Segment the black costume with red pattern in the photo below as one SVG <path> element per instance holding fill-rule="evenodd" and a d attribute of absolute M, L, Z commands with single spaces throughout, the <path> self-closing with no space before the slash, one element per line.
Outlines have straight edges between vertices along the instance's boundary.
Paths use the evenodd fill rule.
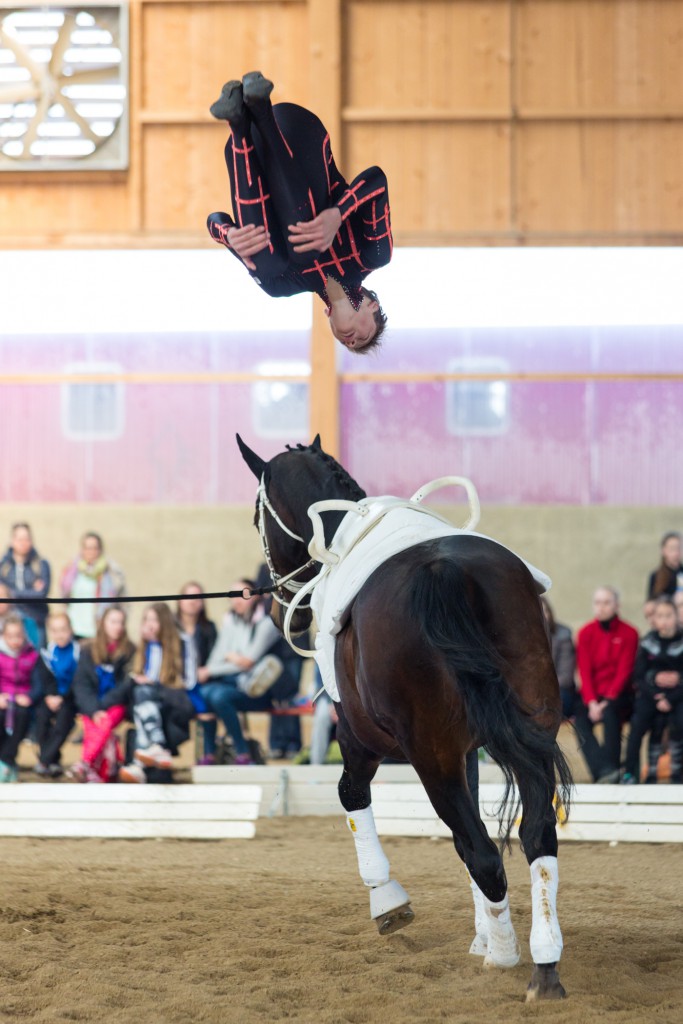
<path fill-rule="evenodd" d="M 329 306 L 325 283 L 330 276 L 340 282 L 356 309 L 362 301 L 361 284 L 371 271 L 390 263 L 393 245 L 386 177 L 379 167 L 370 167 L 348 185 L 333 161 L 329 134 L 317 116 L 303 107 L 291 103 L 269 104 L 238 125 L 231 125 L 232 131 L 224 152 L 231 183 L 234 223 L 227 216 L 222 227 L 211 214 L 208 224 L 210 235 L 230 249 L 226 234 L 231 226 L 262 225 L 270 234 L 269 246 L 251 258 L 257 267 L 251 276 L 269 296 L 282 297 L 309 291 L 318 293 Z M 288 239 L 288 225 L 314 219 L 322 210 L 337 205 L 343 219 L 332 246 L 325 252 L 296 253 Z"/>

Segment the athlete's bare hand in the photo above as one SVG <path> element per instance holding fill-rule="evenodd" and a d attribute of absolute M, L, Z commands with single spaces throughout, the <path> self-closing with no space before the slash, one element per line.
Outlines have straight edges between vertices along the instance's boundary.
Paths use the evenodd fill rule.
<path fill-rule="evenodd" d="M 311 251 L 327 251 L 332 244 L 341 224 L 342 219 L 339 207 L 332 207 L 322 211 L 319 215 L 309 222 L 298 222 L 294 225 L 289 225 L 289 241 L 292 245 L 295 252 L 300 253 Z"/>
<path fill-rule="evenodd" d="M 270 235 L 263 226 L 247 225 L 241 228 L 231 227 L 228 232 L 227 239 L 229 244 L 249 270 L 256 271 L 256 266 L 251 257 L 266 248 L 270 241 Z"/>

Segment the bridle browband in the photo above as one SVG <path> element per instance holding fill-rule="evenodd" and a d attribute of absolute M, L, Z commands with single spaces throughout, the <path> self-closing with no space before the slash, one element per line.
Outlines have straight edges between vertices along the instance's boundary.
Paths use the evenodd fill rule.
<path fill-rule="evenodd" d="M 295 578 L 308 569 L 317 564 L 317 559 L 311 558 L 303 565 L 284 576 L 279 575 L 274 566 L 265 528 L 265 512 L 268 512 L 283 532 L 293 539 L 306 546 L 304 538 L 292 531 L 282 520 L 268 498 L 265 482 L 265 474 L 262 474 L 257 492 L 258 514 L 258 528 L 262 549 L 266 564 L 275 588 L 272 597 L 285 609 L 289 608 L 291 601 L 286 599 L 285 590 L 294 596 L 305 585 L 305 581 L 296 581 Z M 303 609 L 310 609 L 310 597 L 307 605 L 299 605 Z"/>

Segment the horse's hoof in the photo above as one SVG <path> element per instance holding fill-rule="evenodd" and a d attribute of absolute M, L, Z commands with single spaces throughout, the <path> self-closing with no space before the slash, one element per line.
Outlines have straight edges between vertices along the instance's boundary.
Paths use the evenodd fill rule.
<path fill-rule="evenodd" d="M 561 984 L 555 962 L 548 964 L 535 964 L 533 969 L 532 978 L 527 990 L 526 1001 L 530 1002 L 538 1000 L 558 1000 L 566 998 L 566 991 Z"/>
<path fill-rule="evenodd" d="M 410 924 L 414 919 L 414 912 L 409 904 L 406 904 L 375 918 L 379 934 L 383 936 L 390 934 L 403 928 Z"/>
<path fill-rule="evenodd" d="M 503 956 L 495 957 L 491 954 L 487 953 L 483 961 L 483 967 L 488 969 L 495 968 L 504 970 L 513 968 L 519 963 L 520 957 L 520 951 L 518 946 L 515 951 Z"/>

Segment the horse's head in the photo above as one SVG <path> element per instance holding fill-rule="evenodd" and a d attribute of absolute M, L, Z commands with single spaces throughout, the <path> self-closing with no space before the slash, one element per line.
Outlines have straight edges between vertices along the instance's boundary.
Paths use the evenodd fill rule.
<path fill-rule="evenodd" d="M 255 524 L 259 530 L 265 560 L 275 584 L 291 573 L 296 573 L 295 580 L 278 588 L 273 607 L 272 617 L 278 628 L 282 628 L 286 606 L 299 585 L 311 579 L 319 571 L 319 564 L 310 560 L 308 550 L 313 531 L 307 512 L 310 505 L 323 499 L 340 498 L 358 501 L 366 494 L 336 460 L 322 450 L 319 435 L 307 446 L 290 447 L 267 462 L 250 449 L 237 434 L 237 442 L 243 458 L 259 482 L 256 503 Z M 310 627 L 312 612 L 308 606 L 296 610 L 292 619 L 291 633 L 301 633 Z M 326 514 L 325 523 L 326 543 L 330 542 L 344 514 L 336 512 Z"/>

